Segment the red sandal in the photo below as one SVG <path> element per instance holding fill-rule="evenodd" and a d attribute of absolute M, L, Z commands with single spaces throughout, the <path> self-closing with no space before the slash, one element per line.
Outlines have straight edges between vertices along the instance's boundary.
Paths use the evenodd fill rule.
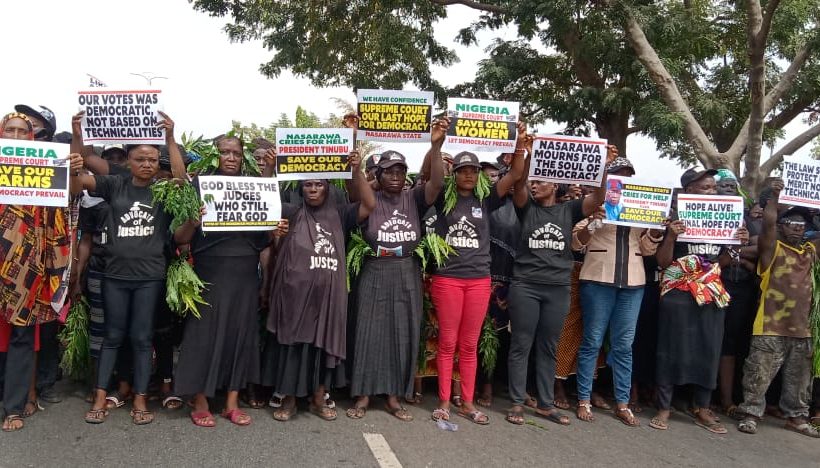
<path fill-rule="evenodd" d="M 252 420 L 250 416 L 239 408 L 237 408 L 230 410 L 224 410 L 221 414 L 221 416 L 227 419 L 232 423 L 239 426 L 247 426 L 251 424 Z"/>

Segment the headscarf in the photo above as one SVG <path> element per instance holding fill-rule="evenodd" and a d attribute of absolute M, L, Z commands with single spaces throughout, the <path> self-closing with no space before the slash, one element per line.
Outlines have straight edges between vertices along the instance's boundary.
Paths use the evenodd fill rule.
<path fill-rule="evenodd" d="M 717 173 L 714 177 L 716 183 L 725 180 L 729 180 L 733 181 L 737 184 L 738 179 L 732 171 L 728 169 L 717 169 Z"/>
<path fill-rule="evenodd" d="M 0 316 L 9 323 L 16 326 L 25 326 L 52 321 L 56 318 L 65 300 L 70 258 L 70 233 L 68 212 L 67 208 L 0 204 L 0 256 L 3 260 L 0 269 Z M 29 131 L 28 140 L 34 140 L 33 126 L 29 118 L 23 114 L 9 113 L 3 119 L 0 128 L 4 129 L 7 122 L 13 118 L 20 118 L 28 124 Z"/>

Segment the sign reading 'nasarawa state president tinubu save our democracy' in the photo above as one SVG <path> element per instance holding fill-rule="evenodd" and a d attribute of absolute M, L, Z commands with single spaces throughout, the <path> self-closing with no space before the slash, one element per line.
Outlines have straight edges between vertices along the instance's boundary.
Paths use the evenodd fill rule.
<path fill-rule="evenodd" d="M 330 179 L 351 179 L 352 175 L 348 162 L 348 156 L 353 150 L 353 130 L 348 128 L 276 128 L 276 144 L 277 158 L 276 169 L 277 179 L 284 180 Z"/>

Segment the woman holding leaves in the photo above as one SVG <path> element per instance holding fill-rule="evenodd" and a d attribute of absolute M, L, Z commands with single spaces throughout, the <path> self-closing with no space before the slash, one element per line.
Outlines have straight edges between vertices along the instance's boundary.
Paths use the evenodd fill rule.
<path fill-rule="evenodd" d="M 537 390 L 537 414 L 561 425 L 568 425 L 571 421 L 554 407 L 554 384 L 557 343 L 569 308 L 571 275 L 573 263 L 571 244 L 573 226 L 596 210 L 604 202 L 604 189 L 600 188 L 585 198 L 559 203 L 556 197 L 556 184 L 537 180 L 527 181 L 523 178 L 515 183 L 514 201 L 521 226 L 521 235 L 515 262 L 509 296 L 509 309 L 512 333 L 508 360 L 509 390 L 513 405 L 506 418 L 509 423 L 524 425 L 523 407 L 526 397 L 527 373 L 530 350 L 535 342 L 535 378 Z M 517 149 L 516 157 L 523 157 L 523 149 Z M 608 159 L 616 154 L 612 147 Z M 530 147 L 526 167 L 532 152 Z"/>
<path fill-rule="evenodd" d="M 345 259 L 345 235 L 369 217 L 376 204 L 375 196 L 360 168 L 360 156 L 354 152 L 348 158 L 359 203 L 339 203 L 331 194 L 328 180 L 303 180 L 298 185 L 302 200 L 300 204 L 284 203 L 282 216 L 289 221 L 289 232 L 278 245 L 272 272 L 272 285 L 269 292 L 270 308 L 267 323 L 269 334 L 264 360 L 263 383 L 285 397 L 274 413 L 275 420 L 288 421 L 296 412 L 296 397 L 310 397 L 310 412 L 327 421 L 336 419 L 337 411 L 325 402 L 325 393 L 333 387 L 345 386 L 347 302 Z"/>
<path fill-rule="evenodd" d="M 71 154 L 71 189 L 74 194 L 87 190 L 106 200 L 111 207 L 105 228 L 109 242 L 105 246 L 106 261 L 103 288 L 105 308 L 105 335 L 98 363 L 96 387 L 92 408 L 86 413 L 85 420 L 90 423 L 103 423 L 108 413 L 106 406 L 106 393 L 121 345 L 128 335 L 133 349 L 133 390 L 135 394 L 131 414 L 134 424 L 141 425 L 151 423 L 155 417 L 146 407 L 146 398 L 152 363 L 152 340 L 155 309 L 163 291 L 166 272 L 166 244 L 170 236 L 171 217 L 162 204 L 154 201 L 150 187 L 159 172 L 159 149 L 153 145 L 129 145 L 127 153 L 131 176 L 91 175 L 80 174 L 84 158 L 79 154 Z M 158 126 L 165 129 L 172 167 L 175 176 L 184 178 L 184 164 L 173 135 L 174 122 L 164 114 Z M 76 115 L 72 127 L 74 134 L 74 145 L 81 145 L 80 120 Z"/>
<path fill-rule="evenodd" d="M 431 161 L 431 178 L 426 184 L 404 191 L 407 164 L 403 155 L 394 151 L 383 152 L 377 165 L 377 179 L 381 189 L 376 196 L 376 208 L 362 227 L 363 235 L 375 255 L 366 259 L 358 282 L 351 381 L 351 394 L 356 397 L 355 405 L 346 412 L 347 416 L 356 419 L 364 418 L 369 402 L 369 395 L 387 394 L 386 410 L 401 421 L 412 421 L 412 414 L 401 406 L 397 396 L 412 397 L 422 314 L 421 272 L 413 254 L 422 237 L 420 217 L 438 197 L 443 185 L 443 170 L 440 153 L 450 121 L 446 118 L 436 121 L 432 126 L 432 146 L 428 153 Z"/>
<path fill-rule="evenodd" d="M 430 294 L 438 316 L 439 329 L 437 358 L 439 405 L 432 413 L 433 420 L 449 420 L 451 380 L 455 352 L 458 348 L 461 393 L 463 402 L 457 413 L 480 425 L 489 424 L 488 416 L 475 408 L 473 403 L 477 368 L 477 345 L 487 311 L 490 289 L 490 255 L 489 214 L 501 205 L 506 194 L 523 172 L 523 158 L 515 158 L 511 172 L 491 187 L 488 179 L 484 176 L 477 156 L 469 152 L 462 152 L 454 156 L 453 175 L 447 178 L 444 192 L 436 204 L 437 231 L 455 251 L 433 274 Z M 523 152 L 527 134 L 524 123 L 518 123 L 518 145 Z"/>
<path fill-rule="evenodd" d="M 196 275 L 207 285 L 203 295 L 204 304 L 199 307 L 200 317 L 187 317 L 176 373 L 176 392 L 181 395 L 194 395 L 191 421 L 199 427 L 215 427 L 215 419 L 209 408 L 208 398 L 213 398 L 219 389 L 227 389 L 225 407 L 221 415 L 236 425 L 245 426 L 251 423 L 251 417 L 238 407 L 238 393 L 249 384 L 259 382 L 259 338 L 257 312 L 259 308 L 259 283 L 258 268 L 261 251 L 269 245 L 272 233 L 262 231 L 240 232 L 208 232 L 206 236 L 198 226 L 191 225 L 176 232 L 175 241 L 179 244 L 190 244 Z M 235 136 L 226 136 L 214 142 L 219 154 L 215 176 L 241 176 L 246 159 L 243 142 Z M 270 160 L 265 176 L 270 176 L 276 151 L 269 149 L 265 157 Z M 287 222 L 282 224 L 273 234 L 286 230 Z M 195 178 L 194 185 L 198 187 L 199 181 Z"/>

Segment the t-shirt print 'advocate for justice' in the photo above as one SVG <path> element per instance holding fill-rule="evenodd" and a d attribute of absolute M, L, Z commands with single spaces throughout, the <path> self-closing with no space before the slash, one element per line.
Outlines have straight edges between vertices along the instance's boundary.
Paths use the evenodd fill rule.
<path fill-rule="evenodd" d="M 387 196 L 381 191 L 376 194 L 376 208 L 368 219 L 364 235 L 365 239 L 378 257 L 405 257 L 411 255 L 421 239 L 419 207 L 425 207 L 424 198 L 424 185 L 405 191 L 395 197 Z"/>

